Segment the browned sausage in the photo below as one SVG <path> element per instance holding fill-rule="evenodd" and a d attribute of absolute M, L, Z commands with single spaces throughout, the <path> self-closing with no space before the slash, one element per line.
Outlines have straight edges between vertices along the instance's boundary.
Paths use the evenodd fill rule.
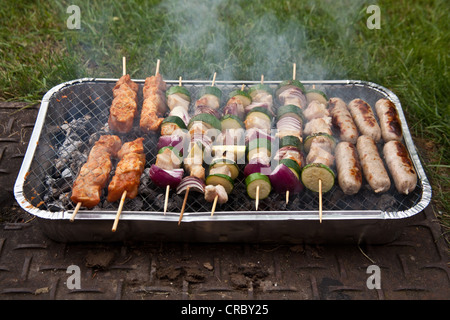
<path fill-rule="evenodd" d="M 375 193 L 380 193 L 389 190 L 391 184 L 390 179 L 386 170 L 383 162 L 378 152 L 377 147 L 374 141 L 370 136 L 363 135 L 358 138 L 356 146 L 358 152 L 361 165 L 363 170 L 364 176 L 372 189 L 373 189 Z"/>
<path fill-rule="evenodd" d="M 402 129 L 397 110 L 394 103 L 388 99 L 382 98 L 377 101 L 375 105 L 376 112 L 379 118 L 382 137 L 385 142 L 393 140 L 401 141 L 402 137 Z"/>
<path fill-rule="evenodd" d="M 350 195 L 356 194 L 360 190 L 362 183 L 362 172 L 358 156 L 355 145 L 347 141 L 343 141 L 338 143 L 335 149 L 336 166 L 338 174 L 338 179 L 339 185 L 345 194 Z"/>
<path fill-rule="evenodd" d="M 416 186 L 417 182 L 417 176 L 412 162 L 405 147 L 401 142 L 393 140 L 388 142 L 384 145 L 383 151 L 386 162 L 395 184 L 396 188 L 398 192 L 404 194 L 408 194 L 414 190 Z"/>
<path fill-rule="evenodd" d="M 347 105 L 355 122 L 361 134 L 369 136 L 376 142 L 379 142 L 381 138 L 381 130 L 371 107 L 368 103 L 361 99 L 354 99 Z"/>
<path fill-rule="evenodd" d="M 358 131 L 353 119 L 345 103 L 342 99 L 335 97 L 329 99 L 329 108 L 332 118 L 332 123 L 334 127 L 338 129 L 341 141 L 347 141 L 355 144 L 358 137 Z"/>

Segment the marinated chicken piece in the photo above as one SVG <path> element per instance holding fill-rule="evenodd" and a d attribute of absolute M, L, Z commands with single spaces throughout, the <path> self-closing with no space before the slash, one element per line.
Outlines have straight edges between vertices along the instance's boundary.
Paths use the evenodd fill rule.
<path fill-rule="evenodd" d="M 135 140 L 124 144 L 118 153 L 120 160 L 116 167 L 115 174 L 108 187 L 108 193 L 107 200 L 110 202 L 114 202 L 120 199 L 125 190 L 127 191 L 126 198 L 132 199 L 137 196 L 141 176 L 145 166 L 145 157 L 143 143 L 144 138 L 139 138 Z"/>
<path fill-rule="evenodd" d="M 313 100 L 308 106 L 304 112 L 303 115 L 304 113 L 305 118 L 309 121 L 313 119 L 318 118 L 329 117 L 329 112 L 326 105 L 316 100 Z"/>
<path fill-rule="evenodd" d="M 218 197 L 217 203 L 221 204 L 226 203 L 228 200 L 228 195 L 225 189 L 222 185 L 215 185 L 217 186 L 211 185 L 206 185 L 205 188 L 205 200 L 209 202 L 213 202 L 217 195 Z"/>
<path fill-rule="evenodd" d="M 114 131 L 121 133 L 126 133 L 130 131 L 133 125 L 134 119 L 137 113 L 137 105 L 135 100 L 126 95 L 120 95 L 113 99 L 112 105 L 110 109 L 110 115 L 108 121 L 109 127 Z"/>
<path fill-rule="evenodd" d="M 103 135 L 94 145 L 90 152 L 86 163 L 82 167 L 78 176 L 74 183 L 72 191 L 71 200 L 75 203 L 81 202 L 84 207 L 90 208 L 96 206 L 100 201 L 102 189 L 106 186 L 112 166 L 111 158 L 116 156 L 122 144 L 120 138 L 114 135 Z"/>
<path fill-rule="evenodd" d="M 304 135 L 308 136 L 313 134 L 323 132 L 321 133 L 326 133 L 330 135 L 332 135 L 331 125 L 331 121 L 332 121 L 331 117 L 326 117 L 322 118 L 317 118 L 307 122 L 304 129 Z"/>
<path fill-rule="evenodd" d="M 157 73 L 159 74 L 152 76 L 146 78 L 145 81 L 143 91 L 143 98 L 146 99 L 152 94 L 159 92 L 165 93 L 165 92 L 167 88 L 166 84 L 163 79 L 161 74 Z"/>
<path fill-rule="evenodd" d="M 113 93 L 114 97 L 118 95 L 119 90 L 120 90 L 125 87 L 129 87 L 130 89 L 136 93 L 137 93 L 139 86 L 139 85 L 131 80 L 130 75 L 126 74 L 127 75 L 123 75 L 116 83 L 114 88 L 113 89 Z"/>
<path fill-rule="evenodd" d="M 267 92 L 265 91 L 259 90 L 255 92 L 257 93 L 250 95 L 252 96 L 252 100 L 253 102 L 267 104 L 267 106 L 268 110 L 272 112 L 273 102 L 273 96 Z"/>

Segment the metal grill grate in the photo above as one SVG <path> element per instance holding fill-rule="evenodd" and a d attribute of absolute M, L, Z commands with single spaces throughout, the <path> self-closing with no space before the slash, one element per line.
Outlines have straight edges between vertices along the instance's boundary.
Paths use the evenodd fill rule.
<path fill-rule="evenodd" d="M 37 147 L 23 186 L 24 197 L 34 206 L 51 212 L 73 210 L 74 206 L 70 199 L 72 184 L 95 141 L 103 134 L 110 134 L 107 124 L 115 80 L 94 80 L 76 83 L 63 87 L 54 93 L 49 100 L 48 109 Z M 346 196 L 336 184 L 330 192 L 323 194 L 323 211 L 349 211 L 362 212 L 366 210 L 377 210 L 393 212 L 402 211 L 412 208 L 421 200 L 423 186 L 420 182 L 415 191 L 406 196 L 397 193 L 393 184 L 387 193 L 379 195 L 373 193 L 366 184 L 357 195 Z M 159 135 L 155 134 L 141 135 L 137 119 L 134 129 L 126 135 L 117 134 L 125 143 L 143 135 L 146 154 L 146 168 L 142 176 L 138 197 L 125 202 L 124 211 L 163 212 L 164 191 L 154 185 L 148 176 L 149 166 L 155 162 L 157 152 L 156 147 Z M 291 196 L 288 204 L 285 203 L 285 195 L 271 193 L 269 197 L 261 201 L 258 213 L 271 212 L 282 212 L 317 211 L 319 203 L 317 194 L 305 189 L 301 194 Z M 315 88 L 323 90 L 329 97 L 341 97 L 346 103 L 355 98 L 361 98 L 373 106 L 378 99 L 385 97 L 384 93 L 361 84 L 343 83 L 318 83 Z M 241 212 L 254 210 L 254 202 L 246 195 L 244 178 L 242 172 L 235 182 L 235 187 L 226 204 L 217 206 L 216 213 L 225 212 Z M 201 194 L 190 193 L 185 212 L 198 213 L 211 211 L 211 203 L 206 202 Z M 242 83 L 234 82 L 217 82 L 217 86 L 223 91 L 223 107 L 230 92 L 241 87 Z M 191 92 L 192 101 L 197 100 L 199 91 L 207 82 L 184 81 L 183 85 Z M 168 211 L 179 212 L 182 206 L 183 196 L 171 192 Z M 105 190 L 102 200 L 93 211 L 109 211 L 117 209 L 119 203 L 107 203 Z M 143 81 L 138 81 L 140 88 L 138 96 L 138 106 L 142 106 L 142 91 Z M 176 85 L 177 81 L 167 81 L 168 85 Z M 277 82 L 267 82 L 275 88 Z M 255 82 L 246 81 L 247 87 Z M 311 88 L 312 84 L 306 84 L 307 88 Z"/>

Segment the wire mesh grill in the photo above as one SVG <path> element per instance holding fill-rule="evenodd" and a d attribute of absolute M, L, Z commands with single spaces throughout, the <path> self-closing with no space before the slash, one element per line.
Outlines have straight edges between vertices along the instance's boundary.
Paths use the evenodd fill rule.
<path fill-rule="evenodd" d="M 143 134 L 140 130 L 137 118 L 131 132 L 127 134 L 118 134 L 110 131 L 107 125 L 110 107 L 113 99 L 112 90 L 116 81 L 102 80 L 94 80 L 69 85 L 62 88 L 50 97 L 48 109 L 37 147 L 23 186 L 24 196 L 34 206 L 51 212 L 72 210 L 76 206 L 70 200 L 72 186 L 93 145 L 102 134 L 117 134 L 123 142 L 131 141 L 141 136 L 145 138 L 144 145 L 146 156 L 146 166 L 140 182 L 138 197 L 125 201 L 124 211 L 163 212 L 164 200 L 164 190 L 154 185 L 148 174 L 150 166 L 155 163 L 159 134 Z M 421 200 L 422 188 L 420 182 L 413 192 L 408 195 L 399 194 L 392 183 L 391 189 L 383 194 L 375 194 L 364 180 L 363 186 L 358 194 L 350 196 L 345 195 L 336 183 L 332 189 L 323 195 L 323 211 L 351 211 L 362 212 L 368 210 L 379 210 L 392 212 L 403 211 L 413 207 Z M 305 189 L 301 193 L 291 196 L 287 205 L 285 195 L 272 192 L 268 198 L 260 201 L 258 213 L 266 211 L 275 212 L 317 211 L 319 204 L 318 194 Z M 373 106 L 378 99 L 385 97 L 383 93 L 362 85 L 352 84 L 324 84 L 318 83 L 315 87 L 325 92 L 328 97 L 341 97 L 346 103 L 355 98 L 361 98 Z M 222 211 L 233 212 L 251 211 L 255 209 L 255 201 L 249 198 L 246 193 L 243 171 L 244 165 L 240 164 L 240 173 L 227 203 L 217 206 L 216 215 Z M 210 212 L 212 204 L 204 200 L 203 194 L 191 192 L 184 212 L 191 213 Z M 223 93 L 221 106 L 225 106 L 228 93 L 241 87 L 242 83 L 232 82 L 216 83 Z M 191 110 L 202 86 L 211 84 L 184 80 L 183 84 L 192 94 Z M 168 211 L 179 212 L 185 195 L 177 195 L 173 190 L 170 194 Z M 108 211 L 117 209 L 118 203 L 109 203 L 106 199 L 107 191 L 105 187 L 101 201 L 92 211 Z M 142 80 L 138 95 L 138 107 L 142 105 Z M 178 84 L 174 81 L 168 81 L 168 86 Z M 113 169 L 118 161 L 113 158 Z M 378 148 L 382 156 L 382 145 Z M 268 84 L 276 88 L 276 83 Z M 114 176 L 114 168 L 109 176 Z"/>

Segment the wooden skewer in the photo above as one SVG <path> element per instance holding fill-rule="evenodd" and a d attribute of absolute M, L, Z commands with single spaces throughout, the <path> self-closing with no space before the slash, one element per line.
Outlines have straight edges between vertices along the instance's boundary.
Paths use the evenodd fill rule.
<path fill-rule="evenodd" d="M 264 84 L 264 76 L 262 73 L 261 78 L 261 84 Z"/>
<path fill-rule="evenodd" d="M 319 179 L 319 218 L 321 224 L 322 222 L 322 181 L 323 180 Z"/>
<path fill-rule="evenodd" d="M 242 84 L 241 89 L 241 91 L 244 91 L 245 87 L 245 84 Z"/>
<path fill-rule="evenodd" d="M 212 217 L 215 211 L 218 199 L 218 195 L 216 195 L 214 200 L 211 212 L 211 215 Z"/>
<path fill-rule="evenodd" d="M 119 220 L 123 207 L 124 203 L 127 193 L 127 191 L 125 190 L 122 195 L 119 206 L 114 223 L 112 228 L 112 232 L 115 232 L 117 229 L 118 224 Z"/>
<path fill-rule="evenodd" d="M 215 72 L 213 77 L 212 86 L 214 86 L 215 85 L 216 75 L 218 73 Z"/>
<path fill-rule="evenodd" d="M 256 195 L 255 206 L 256 210 L 258 210 L 259 202 L 259 191 L 260 187 L 258 184 L 256 191 Z"/>
<path fill-rule="evenodd" d="M 82 204 L 82 202 L 78 202 L 75 209 L 74 210 L 70 219 L 71 222 L 73 222 L 75 218 L 75 217 L 79 210 Z"/>
<path fill-rule="evenodd" d="M 122 63 L 123 75 L 126 75 L 126 58 L 127 57 L 123 56 Z"/>
<path fill-rule="evenodd" d="M 158 75 L 160 66 L 160 58 L 159 60 L 158 58 L 157 63 L 155 74 L 156 75 Z"/>
<path fill-rule="evenodd" d="M 167 185 L 166 188 L 165 198 L 164 207 L 164 215 L 166 214 L 168 205 L 168 200 L 170 189 L 170 185 Z"/>
<path fill-rule="evenodd" d="M 184 200 L 182 206 L 178 223 L 179 226 L 180 224 L 182 219 L 186 204 L 190 188 L 191 187 L 187 187 Z"/>
<path fill-rule="evenodd" d="M 286 206 L 288 204 L 289 200 L 289 190 L 287 190 L 286 193 Z"/>
<path fill-rule="evenodd" d="M 294 63 L 293 66 L 293 80 L 297 79 L 296 78 L 296 63 Z"/>

